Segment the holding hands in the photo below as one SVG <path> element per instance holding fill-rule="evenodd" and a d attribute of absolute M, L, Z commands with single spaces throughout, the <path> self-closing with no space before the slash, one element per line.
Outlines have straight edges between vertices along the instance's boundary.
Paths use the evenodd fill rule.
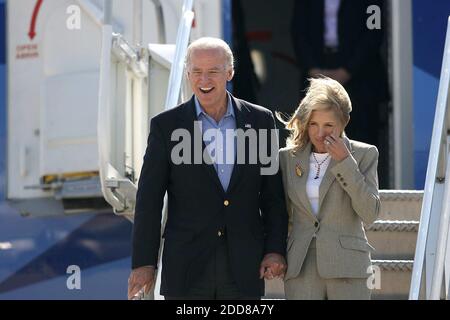
<path fill-rule="evenodd" d="M 145 291 L 142 293 L 148 294 L 153 287 L 154 287 L 156 275 L 154 266 L 144 266 L 132 270 L 132 271 L 128 280 L 128 299 L 130 300 L 134 298 L 138 295 L 141 290 Z"/>
<path fill-rule="evenodd" d="M 265 255 L 260 267 L 260 279 L 264 278 L 270 280 L 276 277 L 283 278 L 287 268 L 286 262 L 283 256 L 279 254 L 275 253 L 270 253 Z"/>

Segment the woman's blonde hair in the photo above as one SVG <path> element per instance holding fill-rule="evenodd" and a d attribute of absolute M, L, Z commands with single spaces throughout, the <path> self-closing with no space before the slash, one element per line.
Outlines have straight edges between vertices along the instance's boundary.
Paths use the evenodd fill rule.
<path fill-rule="evenodd" d="M 309 141 L 308 131 L 307 128 L 311 117 L 312 111 L 319 110 L 326 111 L 333 110 L 345 128 L 350 118 L 350 113 L 352 109 L 351 101 L 348 94 L 342 85 L 338 82 L 328 77 L 323 76 L 319 78 L 313 78 L 307 79 L 310 83 L 305 96 L 301 101 L 296 111 L 287 122 L 283 119 L 281 114 L 277 112 L 276 116 L 286 127 L 291 133 L 286 142 L 287 147 L 292 148 L 294 152 L 299 150 L 305 146 Z"/>

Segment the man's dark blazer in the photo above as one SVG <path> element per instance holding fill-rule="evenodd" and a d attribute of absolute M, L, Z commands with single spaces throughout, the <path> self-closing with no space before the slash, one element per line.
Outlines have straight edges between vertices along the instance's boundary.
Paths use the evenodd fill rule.
<path fill-rule="evenodd" d="M 338 16 L 338 39 L 339 43 L 337 65 L 344 68 L 351 73 L 352 79 L 346 86 L 347 90 L 355 95 L 361 96 L 362 100 L 373 102 L 382 102 L 388 97 L 387 76 L 382 62 L 380 53 L 383 37 L 383 32 L 386 28 L 386 20 L 382 19 L 381 29 L 368 30 L 367 21 L 372 14 L 367 12 L 367 8 L 371 5 L 376 5 L 383 9 L 383 0 L 341 0 Z M 298 65 L 302 75 L 302 90 L 305 85 L 308 71 L 314 68 L 324 68 L 324 5 L 325 0 L 295 0 L 292 24 L 292 33 L 293 43 Z M 384 12 L 381 10 L 382 17 Z"/>
<path fill-rule="evenodd" d="M 263 256 L 267 253 L 278 253 L 285 256 L 287 229 L 287 211 L 285 206 L 283 185 L 279 169 L 275 175 L 261 175 L 260 170 L 263 165 L 259 162 L 255 164 L 235 164 L 227 192 L 223 189 L 213 165 L 201 164 L 174 164 L 171 160 L 172 149 L 180 141 L 171 141 L 171 133 L 177 129 L 186 129 L 194 137 L 195 105 L 194 96 L 191 100 L 156 116 L 151 121 L 148 143 L 138 186 L 133 233 L 132 268 L 148 265 L 157 265 L 160 242 L 161 219 L 164 195 L 167 190 L 168 197 L 168 215 L 163 236 L 165 240 L 162 261 L 161 294 L 171 296 L 183 296 L 187 294 L 187 289 L 202 275 L 202 271 L 218 240 L 218 230 L 225 227 L 232 274 L 242 294 L 246 296 L 264 296 L 264 281 L 259 279 L 259 269 Z M 269 110 L 236 98 L 230 95 L 234 109 L 237 129 L 273 129 L 275 125 L 273 115 Z M 258 144 L 246 144 L 246 150 L 251 147 L 258 147 Z"/>

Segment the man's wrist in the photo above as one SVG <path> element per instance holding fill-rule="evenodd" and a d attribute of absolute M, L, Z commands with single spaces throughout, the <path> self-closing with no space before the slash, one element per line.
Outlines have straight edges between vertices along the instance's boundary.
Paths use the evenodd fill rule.
<path fill-rule="evenodd" d="M 155 270 L 158 269 L 153 265 L 144 265 L 146 266 L 141 266 L 134 269 L 135 270 L 141 268 L 147 268 Z"/>

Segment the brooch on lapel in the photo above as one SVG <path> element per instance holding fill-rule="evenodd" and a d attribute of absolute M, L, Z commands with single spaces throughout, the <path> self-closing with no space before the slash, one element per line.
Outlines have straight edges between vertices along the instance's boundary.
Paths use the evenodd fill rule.
<path fill-rule="evenodd" d="M 296 164 L 295 168 L 295 172 L 298 177 L 301 177 L 303 174 L 303 172 L 301 168 L 299 163 L 297 164 Z"/>

